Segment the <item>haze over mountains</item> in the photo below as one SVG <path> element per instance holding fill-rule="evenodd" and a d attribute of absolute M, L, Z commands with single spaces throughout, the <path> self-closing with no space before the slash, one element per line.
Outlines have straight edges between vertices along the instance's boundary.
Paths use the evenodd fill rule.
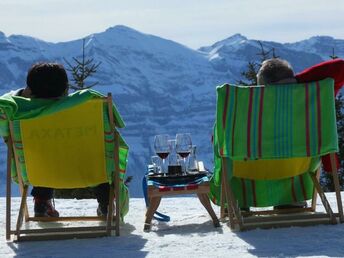
<path fill-rule="evenodd" d="M 173 41 L 142 33 L 124 26 L 115 26 L 103 32 L 86 36 L 86 55 L 101 63 L 91 82 L 98 81 L 99 85 L 94 88 L 104 93 L 112 92 L 114 100 L 126 123 L 126 127 L 122 132 L 131 149 L 129 160 L 128 174 L 135 176 L 130 188 L 133 196 L 142 196 L 141 179 L 145 172 L 147 162 L 154 153 L 152 145 L 154 135 L 167 132 L 171 137 L 180 132 L 190 132 L 197 147 L 198 158 L 205 161 L 207 167 L 212 169 L 212 147 L 210 142 L 215 113 L 215 86 L 228 82 L 235 83 L 241 78 L 240 73 L 244 70 L 249 61 L 259 60 L 260 46 L 258 42 L 237 34 L 208 46 L 195 50 Z M 40 61 L 54 61 L 65 63 L 63 57 L 72 62 L 72 57 L 81 56 L 82 39 L 67 42 L 51 43 L 27 36 L 15 35 L 7 36 L 0 32 L 0 93 L 24 86 L 28 68 L 34 63 Z M 282 44 L 277 42 L 261 41 L 266 50 L 273 48 L 279 57 L 289 60 L 296 72 L 329 58 L 334 47 L 336 56 L 344 57 L 344 40 L 323 36 L 317 36 L 299 42 Z M 1 175 L 0 194 L 4 195 L 5 161 L 5 147 L 1 144 Z"/>

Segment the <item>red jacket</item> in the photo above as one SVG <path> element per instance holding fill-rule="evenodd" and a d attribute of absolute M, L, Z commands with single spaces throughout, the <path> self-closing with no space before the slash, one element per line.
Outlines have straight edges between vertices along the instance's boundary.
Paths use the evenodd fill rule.
<path fill-rule="evenodd" d="M 334 79 L 334 91 L 336 96 L 340 89 L 344 84 L 344 59 L 335 59 L 320 63 L 305 70 L 295 76 L 296 80 L 301 83 L 304 82 L 309 82 L 321 80 L 329 77 Z M 329 155 L 322 156 L 323 169 L 328 172 L 334 171 L 336 169 L 332 169 Z M 339 160 L 337 155 L 335 156 L 337 168 L 341 167 L 340 166 Z"/>
<path fill-rule="evenodd" d="M 333 59 L 335 60 L 331 60 L 323 62 L 306 69 L 295 76 L 296 80 L 301 83 L 304 82 L 318 81 L 329 77 L 334 79 L 335 83 L 335 88 L 334 90 L 336 95 L 340 89 L 344 84 L 344 60 L 342 59 Z"/>

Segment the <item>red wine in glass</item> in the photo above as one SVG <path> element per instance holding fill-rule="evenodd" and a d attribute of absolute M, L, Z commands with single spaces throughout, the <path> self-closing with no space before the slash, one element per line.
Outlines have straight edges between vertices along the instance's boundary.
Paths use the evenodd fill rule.
<path fill-rule="evenodd" d="M 182 159 L 183 157 L 183 159 L 188 157 L 190 153 L 191 152 L 178 152 L 178 154 Z"/>
<path fill-rule="evenodd" d="M 184 172 L 186 175 L 186 159 L 189 155 L 190 154 L 192 145 L 191 136 L 189 133 L 185 133 L 181 134 L 177 134 L 176 137 L 176 152 L 182 157 L 183 161 Z"/>
<path fill-rule="evenodd" d="M 158 152 L 156 153 L 162 160 L 163 158 L 163 160 L 167 158 L 169 154 L 169 152 Z"/>
<path fill-rule="evenodd" d="M 155 152 L 162 160 L 162 171 L 165 176 L 167 172 L 165 161 L 168 156 L 170 152 L 170 146 L 168 141 L 169 137 L 167 134 L 163 134 L 161 135 L 156 135 L 154 139 L 154 146 Z"/>

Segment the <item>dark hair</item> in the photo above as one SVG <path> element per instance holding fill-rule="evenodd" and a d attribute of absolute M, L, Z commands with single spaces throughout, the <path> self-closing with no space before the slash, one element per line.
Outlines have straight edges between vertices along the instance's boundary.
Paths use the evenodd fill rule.
<path fill-rule="evenodd" d="M 277 58 L 274 58 L 266 60 L 262 63 L 262 65 L 257 74 L 257 81 L 259 85 L 262 85 L 276 83 L 281 80 L 294 78 L 294 73 L 292 68 L 290 64 L 285 60 Z"/>
<path fill-rule="evenodd" d="M 57 63 L 36 63 L 29 69 L 26 82 L 27 82 L 27 86 L 31 89 L 32 95 L 37 98 L 50 98 L 59 97 L 63 96 L 66 91 L 68 87 L 68 79 L 66 71 L 62 65 Z"/>

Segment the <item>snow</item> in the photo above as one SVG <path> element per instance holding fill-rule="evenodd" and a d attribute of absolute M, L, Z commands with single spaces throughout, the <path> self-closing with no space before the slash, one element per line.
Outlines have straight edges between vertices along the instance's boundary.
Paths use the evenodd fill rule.
<path fill-rule="evenodd" d="M 211 219 L 196 197 L 180 197 L 178 198 L 163 198 L 158 210 L 170 216 L 171 222 L 160 222 L 153 220 L 152 232 L 147 233 L 143 231 L 145 207 L 144 200 L 139 198 L 131 198 L 129 214 L 125 218 L 125 222 L 121 227 L 121 236 L 104 238 L 15 243 L 5 241 L 5 198 L 0 198 L 1 209 L 0 214 L 0 257 L 133 257 L 253 257 L 257 256 L 262 257 L 344 257 L 344 224 L 336 225 L 323 225 L 307 227 L 295 227 L 264 230 L 259 229 L 243 232 L 232 232 L 226 224 L 221 222 L 221 228 L 214 228 Z M 94 215 L 96 208 L 96 200 L 66 200 L 56 199 L 56 206 L 60 213 L 67 216 L 85 214 Z M 334 203 L 336 196 L 332 193 L 328 193 L 330 203 Z M 18 207 L 20 198 L 13 198 L 14 208 Z M 317 210 L 323 210 L 319 197 Z M 28 205 L 31 212 L 33 203 L 29 200 Z M 219 215 L 219 207 L 214 207 L 215 213 Z M 12 227 L 14 226 L 15 218 L 13 218 Z"/>

